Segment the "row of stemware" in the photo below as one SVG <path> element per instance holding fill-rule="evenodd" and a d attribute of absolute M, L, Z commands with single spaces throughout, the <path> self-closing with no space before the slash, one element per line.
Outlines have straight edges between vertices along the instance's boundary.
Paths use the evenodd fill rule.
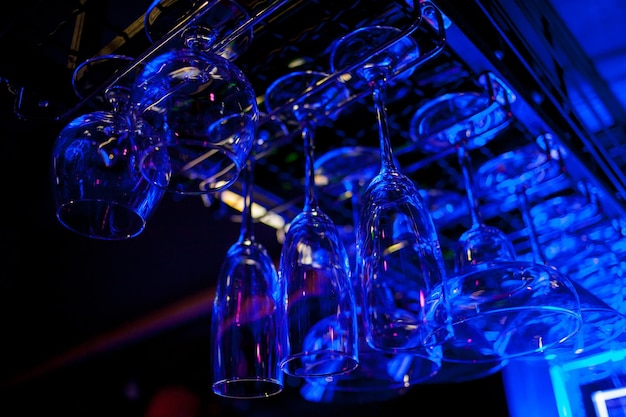
<path fill-rule="evenodd" d="M 495 129 L 480 131 L 475 112 L 461 119 L 472 124 L 457 128 L 449 146 L 456 147 L 465 178 L 473 225 L 459 240 L 458 270 L 448 278 L 435 224 L 417 186 L 400 169 L 393 157 L 384 98 L 389 83 L 412 75 L 421 54 L 414 39 L 391 27 L 366 27 L 339 39 L 332 47 L 330 73 L 295 72 L 279 79 L 265 92 L 269 115 L 289 104 L 291 116 L 297 120 L 305 149 L 305 200 L 303 210 L 289 225 L 277 272 L 267 261 L 267 254 L 253 245 L 248 209 L 251 203 L 248 193 L 240 240 L 230 250 L 219 278 L 213 314 L 214 390 L 219 395 L 241 398 L 271 396 L 283 390 L 283 374 L 306 379 L 307 388 L 349 390 L 386 366 L 379 381 L 394 392 L 433 378 L 458 381 L 482 376 L 500 369 L 509 358 L 544 353 L 582 333 L 584 341 L 593 336 L 578 331 L 586 325 L 575 282 L 541 262 L 519 262 L 500 232 L 483 224 L 474 201 L 468 150 L 494 138 Z M 58 196 L 71 202 L 60 207 L 59 220 L 85 236 L 113 239 L 137 236 L 165 191 L 183 194 L 215 193 L 232 185 L 253 155 L 259 119 L 255 94 L 243 73 L 231 61 L 241 46 L 211 51 L 214 20 L 185 28 L 185 42 L 147 62 L 130 87 L 119 84 L 106 92 L 112 104 L 123 104 L 112 111 L 85 115 L 69 124 L 59 137 L 54 156 Z M 338 229 L 317 203 L 314 184 L 314 133 L 317 125 L 332 120 L 333 112 L 351 98 L 343 80 L 350 77 L 372 96 L 378 124 L 380 146 L 377 169 L 371 172 L 355 209 L 355 260 L 351 262 Z M 226 9 L 211 8 L 218 19 L 247 16 L 235 3 L 224 2 Z M 103 173 L 123 157 L 125 177 L 115 176 L 112 188 Z M 78 203 L 92 186 L 98 196 L 81 208 Z M 109 200 L 122 190 L 129 190 L 131 203 Z M 141 215 L 137 220 L 121 211 L 129 206 Z M 99 137 L 81 137 L 86 128 L 94 127 Z M 69 223 L 74 207 L 78 209 L 76 226 Z M 498 128 L 504 128 L 510 115 L 506 111 Z M 381 388 L 367 381 L 364 389 L 374 391 Z M 258 292 L 253 280 L 258 279 L 264 292 Z M 81 158 L 96 155 L 97 164 Z"/>
<path fill-rule="evenodd" d="M 368 392 L 383 389 L 392 389 L 397 382 L 387 370 L 381 386 L 375 387 L 371 380 L 363 386 L 358 385 L 359 377 L 365 378 L 378 368 L 359 368 L 359 346 L 378 359 L 378 367 L 400 357 L 418 366 L 419 374 L 402 374 L 403 388 L 432 377 L 439 373 L 442 361 L 471 366 L 482 364 L 479 375 L 474 368 L 467 367 L 457 376 L 458 380 L 485 375 L 500 367 L 509 358 L 534 354 L 562 344 L 578 333 L 582 323 L 578 291 L 568 278 L 543 264 L 519 262 L 511 255 L 502 259 L 480 252 L 475 253 L 479 260 L 472 258 L 472 269 L 461 283 L 453 278 L 451 288 L 447 287 L 443 262 L 434 225 L 426 207 L 413 183 L 396 166 L 392 155 L 384 104 L 385 78 L 384 67 L 394 60 L 384 57 L 359 75 L 370 82 L 380 133 L 380 169 L 364 189 L 355 215 L 356 237 L 355 286 L 350 280 L 350 263 L 336 226 L 320 208 L 315 197 L 313 170 L 313 145 L 314 127 L 322 116 L 325 104 L 341 98 L 340 92 L 325 89 L 320 101 L 294 103 L 294 115 L 301 123 L 306 156 L 305 205 L 288 232 L 280 260 L 279 275 L 286 274 L 287 304 L 297 304 L 296 310 L 287 311 L 288 335 L 296 350 L 295 361 L 285 360 L 283 370 L 290 375 L 307 377 L 304 394 L 319 398 L 319 392 L 357 390 L 356 386 Z M 392 28 L 364 28 L 343 38 L 333 53 L 343 46 L 353 54 L 366 53 L 373 37 L 385 37 Z M 321 79 L 325 74 L 291 73 L 271 86 L 282 94 L 295 95 Z M 345 294 L 351 307 L 330 308 L 325 314 L 341 311 L 341 315 L 322 315 L 312 321 L 308 308 L 300 306 L 302 295 L 313 294 L 316 314 L 320 311 L 324 294 L 337 305 L 332 288 Z M 395 59 L 414 45 L 398 42 L 391 51 Z M 445 300 L 445 296 L 457 291 L 471 296 L 467 299 L 455 295 L 458 306 Z M 426 305 L 411 300 L 411 294 L 428 298 Z M 290 288 L 297 290 L 296 299 L 290 302 Z M 471 295 L 481 291 L 482 300 L 472 300 Z M 482 285 L 467 290 L 464 282 Z M 512 296 L 514 301 L 502 304 L 503 297 Z M 288 84 L 287 93 L 278 87 Z M 459 150 L 460 162 L 467 161 Z M 359 311 L 361 317 L 355 317 L 350 313 Z M 364 340 L 355 344 L 360 333 Z M 324 273 L 334 268 L 335 274 Z M 472 344 L 481 339 L 484 344 Z"/>

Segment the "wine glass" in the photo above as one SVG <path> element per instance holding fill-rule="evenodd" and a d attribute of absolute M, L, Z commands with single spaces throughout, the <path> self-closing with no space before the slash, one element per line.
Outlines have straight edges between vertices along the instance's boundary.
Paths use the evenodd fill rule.
<path fill-rule="evenodd" d="M 454 260 L 454 274 L 458 276 L 463 271 L 483 262 L 515 259 L 515 251 L 508 237 L 498 228 L 485 224 L 482 220 L 478 203 L 473 189 L 473 185 L 470 150 L 484 145 L 494 138 L 498 132 L 509 126 L 512 119 L 508 107 L 510 95 L 497 79 L 488 74 L 483 74 L 482 78 L 490 81 L 485 92 L 468 91 L 445 94 L 427 102 L 418 109 L 412 118 L 410 128 L 411 137 L 419 149 L 428 152 L 444 152 L 451 147 L 456 148 L 458 161 L 462 169 L 471 223 L 470 227 L 457 239 Z M 455 337 L 445 343 L 442 371 L 435 377 L 436 382 L 461 381 L 480 378 L 498 371 L 508 362 L 507 357 L 495 352 L 483 328 L 472 321 L 454 321 Z M 499 94 L 495 91 L 505 92 Z"/>
<path fill-rule="evenodd" d="M 519 260 L 507 236 L 497 228 L 474 224 L 459 238 L 455 266 L 455 275 L 450 280 L 451 285 L 449 291 L 455 324 L 470 321 L 483 330 L 495 354 L 505 360 L 554 349 L 577 334 L 582 323 L 579 294 L 570 278 L 541 264 Z M 468 166 L 469 160 L 462 149 L 460 156 L 467 183 L 468 196 L 471 207 L 474 191 Z M 476 212 L 472 214 L 472 222 L 481 221 Z"/>
<path fill-rule="evenodd" d="M 570 340 L 547 352 L 546 359 L 554 361 L 567 361 L 577 357 L 581 357 L 600 348 L 621 335 L 626 331 L 626 316 L 608 305 L 604 300 L 599 298 L 579 281 L 573 281 L 580 299 L 582 320 L 582 326 L 579 332 Z M 556 270 L 557 268 L 549 263 L 541 247 L 531 215 L 529 201 L 526 192 L 526 184 L 521 183 L 518 189 L 517 195 L 519 203 L 519 208 L 527 230 L 531 248 L 531 254 L 534 262 Z M 602 273 L 599 267 L 596 272 Z"/>
<path fill-rule="evenodd" d="M 393 159 L 385 103 L 385 94 L 389 75 L 396 73 L 394 80 L 411 76 L 415 67 L 408 64 L 416 62 L 421 54 L 417 43 L 411 36 L 402 36 L 399 29 L 387 26 L 371 26 L 358 29 L 337 40 L 331 50 L 331 69 L 336 74 L 347 68 L 357 68 L 341 75 L 342 79 L 356 78 L 355 85 L 365 83 L 371 91 L 378 123 L 381 159 L 378 172 L 364 192 L 357 230 L 357 272 L 361 280 L 363 318 L 367 342 L 374 349 L 392 353 L 413 353 L 431 357 L 452 334 L 443 288 L 446 277 L 443 256 L 433 220 L 415 184 L 399 170 Z M 384 44 L 384 50 L 373 53 Z"/>
<path fill-rule="evenodd" d="M 53 145 L 52 160 L 53 191 L 57 218 L 63 226 L 76 233 L 91 238 L 105 240 L 119 240 L 135 237 L 143 231 L 149 219 L 159 206 L 164 192 L 143 178 L 139 170 L 137 145 L 138 141 L 155 139 L 156 134 L 149 126 L 139 123 L 133 124 L 128 116 L 129 86 L 122 82 L 108 87 L 95 100 L 101 106 L 96 110 L 79 116 L 69 122 L 59 133 Z M 99 82 L 112 76 L 130 63 L 132 58 L 121 55 L 104 55 L 87 60 L 79 65 L 73 73 L 72 84 L 78 97 L 82 98 L 95 93 Z"/>
<path fill-rule="evenodd" d="M 570 278 L 548 263 L 541 248 L 530 213 L 529 204 L 529 195 L 538 195 L 534 192 L 528 193 L 534 188 L 543 188 L 548 183 L 559 177 L 567 176 L 561 160 L 552 158 L 548 149 L 531 154 L 534 158 L 530 157 L 529 153 L 512 151 L 497 156 L 478 169 L 479 174 L 489 178 L 489 183 L 495 179 L 504 183 L 506 187 L 495 187 L 488 196 L 497 198 L 501 193 L 513 190 L 527 231 L 531 249 L 532 263 L 545 271 L 558 274 L 571 283 L 579 298 L 581 321 L 580 329 L 570 337 L 557 344 L 520 359 L 526 360 L 539 359 L 560 360 L 568 360 L 599 348 L 606 342 L 613 340 L 626 330 L 626 317 L 608 305 L 578 283 Z M 520 160 L 515 163 L 511 159 L 519 155 Z"/>
<path fill-rule="evenodd" d="M 305 400 L 319 402 L 343 402 L 348 403 L 377 401 L 391 398 L 404 394 L 410 386 L 429 380 L 439 371 L 442 362 L 435 357 L 429 358 L 408 354 L 391 354 L 372 349 L 366 342 L 362 314 L 362 293 L 357 274 L 353 274 L 352 281 L 359 310 L 359 367 L 350 373 L 329 378 L 307 378 L 300 391 Z M 361 206 L 360 198 L 365 188 L 377 173 L 380 165 L 380 151 L 377 147 L 359 146 L 346 146 L 330 150 L 316 159 L 315 166 L 316 185 L 327 194 L 341 201 L 348 201 L 351 205 L 353 221 L 352 227 L 356 227 Z M 356 251 L 349 251 L 352 268 L 354 272 L 356 258 Z M 349 233 L 350 240 L 345 244 L 355 247 L 356 241 L 354 233 Z"/>
<path fill-rule="evenodd" d="M 284 312 L 284 285 L 279 279 L 273 260 L 261 243 L 255 240 L 252 210 L 254 152 L 252 152 L 243 173 L 243 207 L 239 240 L 230 247 L 220 270 L 213 307 L 211 332 L 213 367 L 213 392 L 220 396 L 232 398 L 263 398 L 279 394 L 284 389 L 284 375 L 280 367 L 280 361 L 287 348 Z"/>
<path fill-rule="evenodd" d="M 510 260 L 515 258 L 514 250 L 511 242 L 504 232 L 483 222 L 474 189 L 470 151 L 486 145 L 511 124 L 513 119 L 509 104 L 515 100 L 514 94 L 496 77 L 489 71 L 478 76 L 482 91 L 464 91 L 447 93 L 428 101 L 417 110 L 412 118 L 410 126 L 410 136 L 418 148 L 425 152 L 440 153 L 451 147 L 455 147 L 459 164 L 462 170 L 470 217 L 472 225 L 460 237 L 457 241 L 454 266 L 456 274 L 467 267 L 486 260 Z"/>
<path fill-rule="evenodd" d="M 460 364 L 469 363 L 474 367 L 478 364 L 485 363 L 484 369 L 473 369 L 479 373 L 492 372 L 502 367 L 509 359 L 547 349 L 574 335 L 580 325 L 579 310 L 576 293 L 568 281 L 550 273 L 533 278 L 533 273 L 542 273 L 536 266 L 517 263 L 515 250 L 508 236 L 501 230 L 482 221 L 474 187 L 473 172 L 469 150 L 483 146 L 510 125 L 512 116 L 508 109 L 507 93 L 500 102 L 490 88 L 483 92 L 459 92 L 446 94 L 428 102 L 415 113 L 411 126 L 412 138 L 424 151 L 440 149 L 444 143 L 456 147 L 458 161 L 463 174 L 470 213 L 471 225 L 457 240 L 455 252 L 454 273 L 449 282 L 450 301 L 455 330 L 456 348 L 444 349 L 444 360 Z M 555 322 L 559 324 L 559 333 L 552 327 Z M 515 329 L 509 326 L 510 321 L 516 323 Z M 464 336 L 468 329 L 470 337 Z M 546 282 L 540 281 L 545 276 Z"/>
<path fill-rule="evenodd" d="M 255 91 L 245 75 L 232 61 L 247 43 L 233 41 L 229 47 L 218 49 L 219 37 L 235 30 L 239 22 L 249 19 L 245 9 L 232 0 L 220 0 L 213 3 L 190 23 L 175 40 L 184 43 L 146 60 L 143 71 L 137 76 L 132 90 L 133 114 L 135 120 L 148 124 L 159 133 L 157 140 L 142 143 L 141 169 L 144 176 L 151 182 L 173 193 L 187 195 L 197 195 L 213 193 L 226 188 L 236 181 L 253 144 L 259 117 Z M 150 6 L 146 14 L 146 31 L 159 33 L 159 21 L 169 29 L 167 17 L 180 7 L 165 7 L 171 2 L 156 0 Z M 177 1 L 174 6 L 186 2 Z M 249 35 L 241 39 L 250 40 Z"/>
<path fill-rule="evenodd" d="M 319 84 L 329 76 L 325 73 L 310 71 L 296 71 L 281 77 L 272 83 L 266 91 L 265 102 L 270 114 L 290 102 L 290 117 L 294 117 L 299 123 L 305 152 L 305 194 L 303 210 L 291 221 L 282 247 L 278 272 L 286 287 L 286 318 L 288 325 L 288 350 L 283 356 L 281 363 L 282 370 L 289 375 L 303 377 L 324 377 L 353 371 L 359 364 L 358 349 L 357 307 L 351 281 L 350 260 L 337 228 L 330 217 L 321 210 L 316 197 L 314 179 L 314 133 L 317 126 L 332 119 L 338 106 L 348 98 L 348 92 L 344 85 L 338 82 L 326 83 L 322 89 Z"/>
<path fill-rule="evenodd" d="M 454 268 L 457 275 L 467 269 L 486 261 L 514 260 L 516 256 L 512 243 L 506 234 L 500 229 L 483 222 L 478 203 L 473 188 L 471 157 L 464 143 L 460 143 L 458 147 L 458 158 L 461 165 L 467 197 L 471 223 L 470 228 L 464 231 L 459 238 L 455 250 L 455 257 Z"/>
<path fill-rule="evenodd" d="M 579 369 L 584 374 L 588 387 L 600 379 L 614 377 L 615 373 L 620 372 L 613 364 L 621 362 L 616 360 L 614 354 L 622 350 L 626 339 L 625 316 L 606 304 L 604 299 L 600 299 L 597 291 L 592 292 L 580 282 L 573 280 L 580 299 L 582 323 L 581 329 L 570 339 L 544 352 L 522 357 L 512 361 L 503 371 L 502 376 L 505 387 L 517 387 L 520 383 L 520 370 L 531 370 L 534 383 L 539 373 L 545 370 L 556 389 L 576 392 L 572 383 L 577 387 L 580 379 L 573 370 Z M 530 156 L 522 157 L 520 153 L 512 153 L 499 155 L 487 165 L 478 169 L 492 180 L 496 177 L 509 185 L 501 191 L 512 189 L 516 190 L 514 195 L 523 218 L 531 249 L 531 256 L 534 262 L 556 270 L 554 266 L 548 263 L 545 253 L 541 247 L 530 210 L 531 195 L 541 201 L 537 188 L 544 188 L 545 184 L 554 186 L 556 178 L 567 177 L 561 167 L 559 161 L 539 153 L 534 159 Z M 566 395 L 562 403 L 557 405 L 567 413 L 571 402 L 575 402 L 579 399 L 575 396 Z M 491 171 L 506 162 L 507 168 L 496 174 Z M 520 161 L 514 164 L 508 164 L 516 155 L 520 155 Z M 602 358 L 606 358 L 606 363 L 602 364 Z M 521 170 L 516 173 L 516 168 Z M 601 273 L 600 269 L 595 272 Z"/>

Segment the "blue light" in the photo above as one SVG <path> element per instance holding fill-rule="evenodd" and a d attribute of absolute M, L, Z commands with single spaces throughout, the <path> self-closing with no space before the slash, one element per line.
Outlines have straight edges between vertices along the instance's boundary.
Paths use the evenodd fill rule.
<path fill-rule="evenodd" d="M 510 362 L 502 372 L 510 417 L 525 417 L 529 416 L 546 417 L 595 417 L 592 395 L 598 391 L 626 387 L 626 350 L 619 347 L 624 345 L 622 336 L 622 343 L 615 342 L 613 349 L 582 357 L 563 363 L 546 360 L 531 360 L 519 359 Z"/>

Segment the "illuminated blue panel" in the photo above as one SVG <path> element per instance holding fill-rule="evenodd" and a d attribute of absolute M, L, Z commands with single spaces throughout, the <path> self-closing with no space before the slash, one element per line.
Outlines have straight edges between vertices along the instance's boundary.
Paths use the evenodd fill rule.
<path fill-rule="evenodd" d="M 603 351 L 563 363 L 550 362 L 546 360 L 535 360 L 520 359 L 510 362 L 502 373 L 510 417 L 602 417 L 596 411 L 597 406 L 593 398 L 614 398 L 616 388 L 626 388 L 626 349 Z M 614 401 L 608 404 L 612 414 L 608 414 L 609 417 L 626 417 L 626 409 L 616 410 L 623 401 Z M 624 344 L 622 339 L 622 343 L 615 341 L 615 345 Z"/>

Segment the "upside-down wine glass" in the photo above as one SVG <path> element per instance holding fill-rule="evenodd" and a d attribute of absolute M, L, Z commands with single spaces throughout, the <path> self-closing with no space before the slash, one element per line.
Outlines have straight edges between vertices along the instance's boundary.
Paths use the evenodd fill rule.
<path fill-rule="evenodd" d="M 576 335 L 582 323 L 578 293 L 570 278 L 542 264 L 517 260 L 515 252 L 505 245 L 509 238 L 496 228 L 485 229 L 480 226 L 479 231 L 489 231 L 484 235 L 476 234 L 472 227 L 459 240 L 455 274 L 450 279 L 450 304 L 455 323 L 470 322 L 481 329 L 492 347 L 494 353 L 504 359 L 509 359 L 549 351 Z M 474 193 L 472 181 L 467 190 Z"/>
<path fill-rule="evenodd" d="M 519 204 L 518 208 L 523 218 L 531 249 L 532 264 L 540 266 L 544 270 L 568 278 L 579 297 L 581 320 L 581 327 L 573 336 L 545 350 L 539 350 L 533 354 L 520 358 L 521 360 L 544 359 L 559 361 L 565 361 L 590 352 L 622 334 L 626 329 L 626 317 L 605 303 L 577 282 L 570 279 L 548 263 L 541 248 L 529 210 L 529 195 L 536 195 L 531 189 L 544 187 L 560 176 L 567 176 L 561 159 L 550 157 L 550 149 L 542 150 L 535 149 L 534 154 L 528 150 L 524 152 L 510 151 L 496 157 L 481 166 L 478 170 L 481 185 L 499 183 L 506 184 L 505 188 L 492 187 L 489 197 L 494 198 L 503 197 L 505 193 L 513 191 Z M 518 159 L 514 164 L 512 159 Z"/>
<path fill-rule="evenodd" d="M 284 389 L 284 375 L 280 367 L 280 361 L 287 348 L 285 320 L 284 314 L 285 288 L 278 276 L 274 261 L 260 242 L 256 240 L 254 233 L 254 221 L 252 213 L 255 153 L 253 149 L 242 174 L 243 200 L 241 227 L 238 241 L 230 247 L 219 273 L 212 313 L 212 327 L 211 334 L 213 369 L 213 392 L 222 397 L 246 399 L 270 397 L 279 393 Z M 258 143 L 254 149 L 261 149 L 264 143 Z"/>
<path fill-rule="evenodd" d="M 610 373 L 616 372 L 619 366 L 609 365 L 614 363 L 615 353 L 621 356 L 625 339 L 624 317 L 575 280 L 572 280 L 580 298 L 582 323 L 581 328 L 573 337 L 543 352 L 514 359 L 503 369 L 502 378 L 506 392 L 518 391 L 520 385 L 528 381 L 528 375 L 532 375 L 533 387 L 524 392 L 533 395 L 533 389 L 543 382 L 540 375 L 545 375 L 549 386 L 557 393 L 567 392 L 567 395 L 555 395 L 559 414 L 577 416 L 585 415 L 582 396 L 575 394 L 580 387 L 592 385 L 607 377 L 614 377 Z M 561 161 L 561 154 L 552 147 L 539 147 L 535 143 L 499 155 L 478 168 L 477 184 L 484 196 L 499 201 L 505 199 L 516 202 L 523 219 L 531 250 L 530 257 L 537 265 L 544 265 L 548 269 L 557 269 L 546 262 L 529 210 L 530 201 L 540 201 L 547 196 L 562 192 L 563 184 L 572 184 L 567 171 Z M 585 386 L 575 371 L 566 371 L 576 367 L 587 381 Z M 543 396 L 542 388 L 537 388 L 536 393 Z M 519 399 L 512 395 L 513 403 Z"/>
<path fill-rule="evenodd" d="M 249 19 L 245 9 L 233 0 L 216 0 L 198 14 L 181 33 L 165 44 L 174 47 L 146 60 L 144 69 L 136 78 L 132 93 L 134 118 L 153 127 L 159 134 L 158 140 L 142 143 L 141 171 L 149 181 L 173 193 L 187 195 L 197 195 L 213 193 L 228 187 L 236 181 L 252 148 L 259 116 L 255 93 L 245 74 L 232 62 L 251 41 L 251 30 L 219 50 L 213 50 L 222 38 L 235 31 L 240 24 Z M 146 33 L 168 33 L 162 27 L 171 28 L 172 15 L 189 2 L 157 0 L 150 5 L 145 16 Z"/>
<path fill-rule="evenodd" d="M 491 141 L 505 129 L 510 126 L 513 119 L 509 104 L 515 100 L 514 94 L 496 77 L 489 71 L 477 77 L 481 86 L 480 91 L 464 91 L 447 93 L 428 101 L 417 110 L 412 118 L 410 126 L 410 136 L 418 148 L 426 152 L 443 153 L 449 148 L 456 149 L 457 159 L 462 171 L 471 224 L 470 228 L 461 235 L 457 242 L 454 265 L 456 273 L 469 266 L 488 260 L 512 260 L 515 256 L 512 244 L 504 232 L 497 228 L 485 224 L 481 217 L 480 210 L 473 183 L 473 169 L 471 165 L 471 150 L 484 146 Z"/>
<path fill-rule="evenodd" d="M 470 212 L 471 226 L 458 239 L 455 252 L 454 274 L 449 279 L 448 293 L 455 330 L 454 348 L 444 349 L 444 361 L 461 364 L 470 363 L 474 365 L 466 371 L 482 373 L 477 364 L 485 363 L 485 372 L 491 372 L 511 358 L 535 353 L 557 345 L 575 334 L 580 326 L 580 316 L 577 294 L 567 277 L 550 274 L 545 279 L 536 266 L 516 261 L 515 250 L 507 235 L 498 228 L 487 225 L 482 221 L 475 192 L 469 150 L 485 145 L 511 124 L 512 116 L 508 108 L 508 94 L 503 94 L 503 104 L 497 100 L 492 87 L 498 83 L 491 83 L 485 93 L 469 92 L 450 93 L 432 100 L 418 110 L 412 120 L 412 138 L 425 150 L 436 149 L 447 141 L 457 149 L 457 157 L 463 173 Z"/>
<path fill-rule="evenodd" d="M 283 76 L 272 83 L 266 91 L 265 102 L 270 113 L 291 105 L 286 111 L 299 122 L 305 156 L 305 193 L 303 210 L 291 221 L 282 247 L 278 271 L 286 287 L 286 317 L 288 328 L 288 348 L 281 361 L 281 367 L 288 375 L 302 377 L 326 377 L 353 371 L 359 364 L 358 349 L 357 307 L 351 281 L 350 261 L 338 230 L 332 220 L 319 206 L 315 191 L 314 176 L 314 135 L 316 126 L 331 120 L 335 116 L 338 106 L 348 98 L 348 91 L 342 83 L 336 81 L 319 87 L 328 75 L 320 72 L 308 71 L 296 71 Z M 317 87 L 315 93 L 307 95 Z"/>
<path fill-rule="evenodd" d="M 626 330 L 626 316 L 607 304 L 604 299 L 601 299 L 578 281 L 573 281 L 579 296 L 581 305 L 582 326 L 579 332 L 571 339 L 553 349 L 545 352 L 545 358 L 553 362 L 564 362 L 593 353 L 608 347 L 612 341 L 621 336 Z M 527 230 L 534 262 L 546 265 L 551 268 L 556 268 L 549 263 L 540 245 L 530 212 L 528 199 L 522 185 L 519 191 L 520 210 Z M 601 273 L 601 265 L 596 272 Z M 613 279 L 605 276 L 604 279 Z M 612 284 L 606 283 L 607 286 Z"/>
<path fill-rule="evenodd" d="M 364 192 L 357 230 L 357 273 L 361 281 L 363 319 L 367 342 L 374 349 L 392 353 L 411 353 L 440 361 L 441 345 L 452 333 L 443 287 L 446 277 L 443 255 L 433 220 L 415 184 L 399 170 L 392 155 L 385 97 L 388 79 L 393 73 L 396 80 L 410 76 L 420 55 L 419 46 L 412 36 L 402 36 L 399 29 L 387 26 L 371 26 L 358 29 L 337 40 L 331 51 L 331 66 L 333 73 L 341 73 L 341 79 L 351 79 L 355 88 L 365 88 L 371 91 L 378 123 L 381 160 L 378 172 Z M 358 65 L 356 71 L 344 71 Z"/>
<path fill-rule="evenodd" d="M 121 55 L 104 55 L 89 59 L 78 66 L 73 74 L 72 83 L 75 92 L 80 99 L 98 93 L 94 100 L 99 106 L 97 110 L 78 116 L 67 124 L 58 135 L 53 146 L 52 159 L 53 192 L 56 206 L 56 215 L 61 224 L 72 231 L 86 237 L 104 240 L 120 240 L 135 237 L 144 230 L 149 219 L 157 209 L 164 194 L 163 190 L 144 179 L 139 170 L 137 141 L 154 140 L 157 133 L 142 123 L 133 124 L 128 113 L 130 86 L 123 82 L 110 86 L 104 91 L 97 90 L 105 81 L 130 64 L 132 58 Z"/>
<path fill-rule="evenodd" d="M 344 375 L 335 376 L 330 380 L 326 378 L 308 378 L 300 390 L 303 397 L 309 401 L 322 402 L 341 402 L 353 404 L 378 401 L 395 397 L 404 394 L 410 386 L 429 380 L 439 371 L 441 364 L 438 360 L 410 354 L 391 354 L 372 349 L 366 342 L 362 314 L 362 293 L 358 275 L 353 272 L 352 281 L 359 310 L 359 368 Z M 361 205 L 361 196 L 365 188 L 378 172 L 380 165 L 380 149 L 376 147 L 358 146 L 346 146 L 333 149 L 316 159 L 315 166 L 316 185 L 339 201 L 347 201 L 351 205 L 353 228 L 357 228 Z M 355 267 L 356 255 L 355 250 L 349 251 L 353 271 Z M 349 233 L 351 240 L 345 244 L 355 247 L 356 243 L 354 233 Z"/>
<path fill-rule="evenodd" d="M 584 390 L 578 395 L 568 394 L 578 392 L 578 386 L 592 386 L 609 382 L 609 387 L 624 385 L 621 381 L 624 374 L 623 350 L 626 345 L 626 317 L 623 313 L 623 289 L 616 257 L 602 242 L 584 240 L 584 235 L 575 235 L 582 240 L 572 244 L 570 235 L 570 242 L 564 247 L 559 248 L 558 257 L 570 257 L 571 265 L 559 265 L 552 263 L 556 259 L 548 260 L 547 251 L 555 249 L 547 247 L 545 241 L 540 242 L 533 213 L 530 209 L 530 202 L 523 189 L 518 194 L 520 209 L 531 245 L 531 254 L 535 262 L 540 262 L 568 274 L 574 280 L 581 302 L 581 312 L 583 321 L 581 329 L 574 337 L 543 355 L 537 355 L 512 362 L 502 375 L 506 390 L 521 366 L 525 373 L 529 369 L 537 375 L 544 369 L 556 390 L 568 390 L 566 398 L 556 397 L 557 406 L 562 413 L 577 417 L 585 417 Z M 579 217 L 574 222 L 581 226 L 586 223 L 585 214 L 579 211 Z M 541 203 L 531 208 L 535 209 L 544 208 Z M 570 214 L 574 214 L 575 205 L 572 205 Z M 568 234 L 563 229 L 562 234 Z"/>
<path fill-rule="evenodd" d="M 537 240 L 541 244 L 542 254 L 547 262 L 569 276 L 610 306 L 622 313 L 626 312 L 624 285 L 625 274 L 618 255 L 609 245 L 607 241 L 594 233 L 594 229 L 605 215 L 599 203 L 591 196 L 576 192 L 560 194 L 531 206 L 529 210 Z M 575 191 L 588 192 L 588 185 L 578 183 Z"/>
<path fill-rule="evenodd" d="M 463 91 L 444 94 L 421 105 L 411 120 L 410 134 L 417 147 L 425 152 L 446 153 L 448 149 L 455 147 L 458 161 L 462 171 L 471 224 L 457 240 L 454 255 L 454 276 L 481 263 L 499 261 L 511 261 L 515 259 L 515 252 L 512 243 L 503 231 L 483 222 L 473 185 L 470 150 L 483 146 L 509 125 L 513 119 L 508 106 L 514 98 L 495 76 L 486 72 L 479 77 L 485 91 Z M 454 320 L 455 335 L 443 345 L 444 352 L 442 369 L 433 382 L 457 382 L 480 378 L 498 371 L 509 361 L 505 354 L 496 352 L 492 344 L 493 326 L 486 327 L 487 320 Z M 471 292 L 485 291 L 496 292 L 498 288 L 474 287 Z M 493 320 L 498 320 L 497 314 L 492 314 Z M 451 307 L 456 306 L 451 299 Z M 486 308 L 482 313 L 487 314 Z"/>

